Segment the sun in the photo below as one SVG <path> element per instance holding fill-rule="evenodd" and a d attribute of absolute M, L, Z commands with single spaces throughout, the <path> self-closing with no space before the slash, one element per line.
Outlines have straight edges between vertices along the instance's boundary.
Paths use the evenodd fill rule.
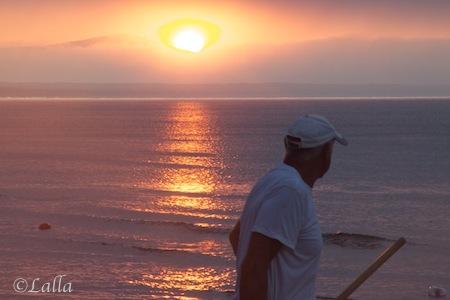
<path fill-rule="evenodd" d="M 191 52 L 196 53 L 200 52 L 204 48 L 206 44 L 206 37 L 203 32 L 199 31 L 194 28 L 185 28 L 176 33 L 173 37 L 171 41 L 172 45 L 177 49 Z"/>
<path fill-rule="evenodd" d="M 219 39 L 220 31 L 217 25 L 201 20 L 191 19 L 180 19 L 169 23 L 161 27 L 159 32 L 162 42 L 173 49 L 191 53 L 198 53 L 214 43 Z"/>

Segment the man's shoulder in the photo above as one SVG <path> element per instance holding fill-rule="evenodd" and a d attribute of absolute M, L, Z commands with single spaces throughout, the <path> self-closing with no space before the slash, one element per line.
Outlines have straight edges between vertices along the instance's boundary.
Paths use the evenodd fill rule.
<path fill-rule="evenodd" d="M 309 191 L 300 184 L 291 178 L 287 177 L 279 178 L 275 180 L 268 180 L 264 183 L 261 184 L 260 188 L 256 191 L 255 196 L 260 199 L 264 202 L 271 200 L 282 198 L 282 200 L 289 200 L 283 198 L 288 198 L 292 200 L 298 201 L 303 203 L 308 201 L 310 197 Z M 283 203 L 286 201 L 282 201 L 279 203 Z"/>
<path fill-rule="evenodd" d="M 310 190 L 310 189 L 304 182 L 299 175 L 296 170 L 291 167 L 282 164 L 271 170 L 268 174 L 268 181 L 273 181 L 273 188 L 276 189 L 282 188 L 295 190 L 297 192 L 301 195 L 308 195 Z"/>
<path fill-rule="evenodd" d="M 275 194 L 281 190 L 289 190 L 293 191 L 301 198 L 305 199 L 311 197 L 310 188 L 303 181 L 297 171 L 291 167 L 283 164 L 281 164 L 270 170 L 257 181 L 252 190 L 249 196 L 251 198 L 255 197 L 258 198 L 262 197 L 265 198 Z"/>

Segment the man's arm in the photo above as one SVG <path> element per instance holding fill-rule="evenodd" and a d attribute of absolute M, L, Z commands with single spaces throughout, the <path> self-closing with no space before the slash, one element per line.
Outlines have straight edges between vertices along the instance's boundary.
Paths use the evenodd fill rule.
<path fill-rule="evenodd" d="M 277 240 L 268 237 L 262 234 L 253 231 L 250 241 L 246 256 L 241 267 L 240 285 L 240 290 L 239 292 L 241 300 L 267 300 L 267 285 L 268 269 L 271 261 L 278 252 L 282 244 Z"/>
<path fill-rule="evenodd" d="M 236 257 L 238 247 L 240 231 L 240 220 L 238 220 L 233 229 L 230 233 L 229 236 L 229 240 L 231 244 L 233 251 Z"/>

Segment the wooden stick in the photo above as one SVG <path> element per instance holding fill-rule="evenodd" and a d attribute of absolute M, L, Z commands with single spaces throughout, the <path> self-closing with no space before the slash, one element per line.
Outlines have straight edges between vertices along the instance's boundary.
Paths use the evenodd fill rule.
<path fill-rule="evenodd" d="M 383 264 L 396 252 L 407 242 L 403 237 L 401 237 L 391 246 L 382 253 L 371 265 L 352 282 L 336 299 L 339 300 L 345 300 L 360 286 Z"/>

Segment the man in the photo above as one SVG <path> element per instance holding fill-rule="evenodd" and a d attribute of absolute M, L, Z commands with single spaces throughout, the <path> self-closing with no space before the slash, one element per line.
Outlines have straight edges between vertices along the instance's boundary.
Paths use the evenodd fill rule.
<path fill-rule="evenodd" d="M 296 299 L 301 300 L 315 299 L 315 281 L 321 250 L 323 245 L 321 233 L 311 193 L 314 183 L 326 173 L 330 166 L 333 147 L 335 141 L 347 146 L 345 138 L 337 132 L 333 125 L 325 118 L 317 115 L 305 115 L 296 120 L 288 129 L 284 141 L 286 152 L 284 161 L 261 178 L 254 186 L 248 197 L 240 219 L 230 234 L 230 241 L 237 258 L 237 269 L 236 298 L 243 300 L 273 299 L 280 300 Z"/>

